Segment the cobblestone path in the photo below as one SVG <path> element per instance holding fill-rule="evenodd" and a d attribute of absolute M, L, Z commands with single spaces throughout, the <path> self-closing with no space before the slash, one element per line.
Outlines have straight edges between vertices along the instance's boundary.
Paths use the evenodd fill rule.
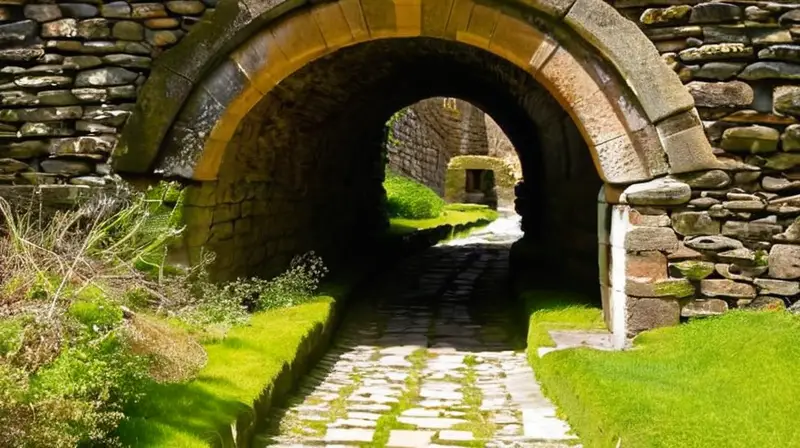
<path fill-rule="evenodd" d="M 360 301 L 352 306 L 332 348 L 304 381 L 294 397 L 270 419 L 272 430 L 260 438 L 261 446 L 289 447 L 312 446 L 428 447 L 445 446 L 518 447 L 556 447 L 576 445 L 567 425 L 556 417 L 554 408 L 541 392 L 520 344 L 519 331 L 511 322 L 507 290 L 508 247 L 519 228 L 507 218 L 469 238 L 434 247 L 421 254 L 401 261 L 399 265 L 372 282 L 374 286 L 361 293 Z"/>

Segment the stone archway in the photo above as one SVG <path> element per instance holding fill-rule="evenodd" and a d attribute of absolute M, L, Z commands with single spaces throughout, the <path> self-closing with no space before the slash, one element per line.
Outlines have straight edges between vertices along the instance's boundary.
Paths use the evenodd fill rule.
<path fill-rule="evenodd" d="M 570 213 L 593 210 L 595 191 L 556 191 L 549 195 L 536 178 L 552 176 L 551 154 L 562 145 L 573 159 L 576 147 L 589 157 L 600 180 L 610 186 L 624 186 L 664 176 L 718 167 L 689 94 L 640 30 L 601 0 L 523 3 L 505 0 L 479 4 L 470 0 L 344 0 L 321 4 L 238 2 L 226 2 L 160 62 L 149 79 L 114 156 L 114 167 L 122 172 L 157 174 L 200 182 L 187 199 L 190 247 L 213 246 L 222 252 L 221 265 L 229 274 L 252 273 L 252 267 L 306 248 L 330 245 L 331 252 L 347 248 L 347 237 L 331 241 L 327 234 L 367 235 L 378 226 L 377 160 L 351 149 L 376 142 L 371 121 L 385 122 L 389 113 L 420 99 L 438 95 L 465 98 L 494 115 L 517 147 L 526 180 L 517 196 L 527 201 L 546 196 L 545 204 L 572 204 Z M 624 336 L 626 299 L 619 282 L 610 285 L 601 277 L 601 288 L 607 296 L 611 328 Z M 585 219 L 526 219 L 522 214 L 527 237 L 580 220 L 579 227 L 591 222 Z M 567 160 L 558 166 L 573 179 L 585 179 L 585 169 Z M 600 236 L 600 247 L 613 246 L 614 225 L 626 232 L 622 217 Z M 599 267 L 624 265 L 624 256 L 612 253 Z M 340 153 L 330 150 L 332 146 L 352 148 Z M 563 238 L 584 246 L 582 238 Z M 558 247 L 547 246 L 549 252 L 563 253 Z M 395 73 L 404 70 L 412 75 L 402 78 Z M 291 209 L 292 220 L 283 219 Z"/>
<path fill-rule="evenodd" d="M 528 6 L 512 0 L 478 4 L 470 0 L 412 1 L 344 0 L 308 8 L 294 2 L 231 1 L 220 3 L 218 11 L 194 30 L 176 49 L 162 59 L 143 90 L 140 101 L 116 151 L 114 163 L 118 171 L 143 173 L 156 168 L 165 174 L 203 180 L 214 179 L 225 147 L 242 117 L 282 79 L 310 62 L 344 47 L 371 40 L 422 36 L 455 41 L 480 48 L 503 58 L 532 74 L 572 116 L 589 146 L 601 177 L 608 183 L 630 183 L 649 179 L 670 172 L 683 173 L 717 166 L 690 97 L 675 74 L 663 64 L 651 42 L 630 22 L 601 0 L 538 1 Z M 163 142 L 169 152 L 162 166 L 155 166 Z M 581 55 L 581 49 L 601 58 L 594 62 Z M 166 133 L 174 127 L 185 128 L 169 137 Z M 267 27 L 251 37 L 254 28 Z M 219 60 L 224 54 L 235 49 L 226 59 Z"/>

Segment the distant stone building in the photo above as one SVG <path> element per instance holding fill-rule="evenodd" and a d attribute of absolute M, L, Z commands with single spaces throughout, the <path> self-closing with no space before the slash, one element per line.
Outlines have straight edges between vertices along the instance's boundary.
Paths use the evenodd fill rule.
<path fill-rule="evenodd" d="M 510 206 L 514 199 L 513 187 L 521 177 L 521 165 L 512 144 L 494 120 L 478 108 L 468 102 L 452 98 L 437 97 L 421 101 L 398 112 L 387 124 L 387 164 L 391 170 L 414 179 L 428 186 L 451 202 L 484 203 L 490 205 Z"/>

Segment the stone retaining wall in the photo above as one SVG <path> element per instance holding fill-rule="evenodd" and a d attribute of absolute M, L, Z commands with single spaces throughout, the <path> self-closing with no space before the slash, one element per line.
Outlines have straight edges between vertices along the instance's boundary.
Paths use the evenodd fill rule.
<path fill-rule="evenodd" d="M 137 98 L 139 87 L 145 82 L 154 59 L 179 41 L 201 16 L 215 6 L 217 0 L 188 0 L 153 2 L 46 2 L 19 0 L 0 1 L 0 184 L 34 185 L 47 184 L 104 185 L 109 181 L 110 168 L 107 162 Z"/>

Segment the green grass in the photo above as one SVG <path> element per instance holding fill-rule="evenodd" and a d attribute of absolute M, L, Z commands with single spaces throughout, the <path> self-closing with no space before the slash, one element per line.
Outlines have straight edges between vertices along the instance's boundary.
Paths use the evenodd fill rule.
<path fill-rule="evenodd" d="M 314 301 L 293 307 L 271 310 L 253 315 L 248 325 L 232 328 L 224 340 L 205 345 L 208 355 L 208 363 L 194 380 L 186 383 L 152 384 L 144 400 L 128 412 L 131 417 L 120 426 L 119 433 L 124 444 L 131 446 L 207 447 L 211 441 L 220 439 L 219 429 L 231 424 L 242 412 L 248 412 L 254 402 L 267 387 L 276 381 L 285 364 L 293 361 L 304 338 L 315 328 L 327 324 L 333 309 L 335 293 L 330 296 L 319 296 Z"/>
<path fill-rule="evenodd" d="M 390 218 L 390 234 L 401 235 L 412 233 L 419 230 L 429 229 L 445 225 L 457 226 L 483 221 L 490 222 L 497 219 L 498 215 L 496 211 L 484 206 L 472 204 L 447 204 L 441 213 L 437 218 L 423 219 Z"/>
<path fill-rule="evenodd" d="M 383 186 L 386 192 L 386 207 L 389 218 L 424 219 L 435 218 L 440 215 L 445 204 L 444 200 L 435 192 L 423 184 L 412 179 L 392 172 L 387 169 Z"/>
<path fill-rule="evenodd" d="M 551 347 L 555 346 L 547 330 L 577 330 L 604 329 L 605 325 L 603 319 L 602 310 L 592 303 L 590 299 L 573 293 L 565 292 L 531 290 L 522 293 L 521 298 L 529 315 L 528 336 L 527 342 L 529 352 L 535 355 L 536 349 L 540 347 Z"/>
<path fill-rule="evenodd" d="M 625 448 L 652 447 L 767 447 L 800 446 L 800 433 L 795 418 L 800 410 L 800 318 L 781 312 L 754 312 L 732 311 L 722 316 L 697 320 L 681 326 L 660 329 L 641 334 L 636 340 L 635 349 L 622 352 L 604 352 L 587 349 L 574 349 L 555 352 L 538 359 L 535 348 L 549 345 L 545 328 L 590 328 L 599 321 L 599 310 L 572 304 L 556 297 L 550 305 L 540 303 L 530 316 L 529 355 L 546 393 L 553 399 L 587 448 L 620 446 Z"/>

